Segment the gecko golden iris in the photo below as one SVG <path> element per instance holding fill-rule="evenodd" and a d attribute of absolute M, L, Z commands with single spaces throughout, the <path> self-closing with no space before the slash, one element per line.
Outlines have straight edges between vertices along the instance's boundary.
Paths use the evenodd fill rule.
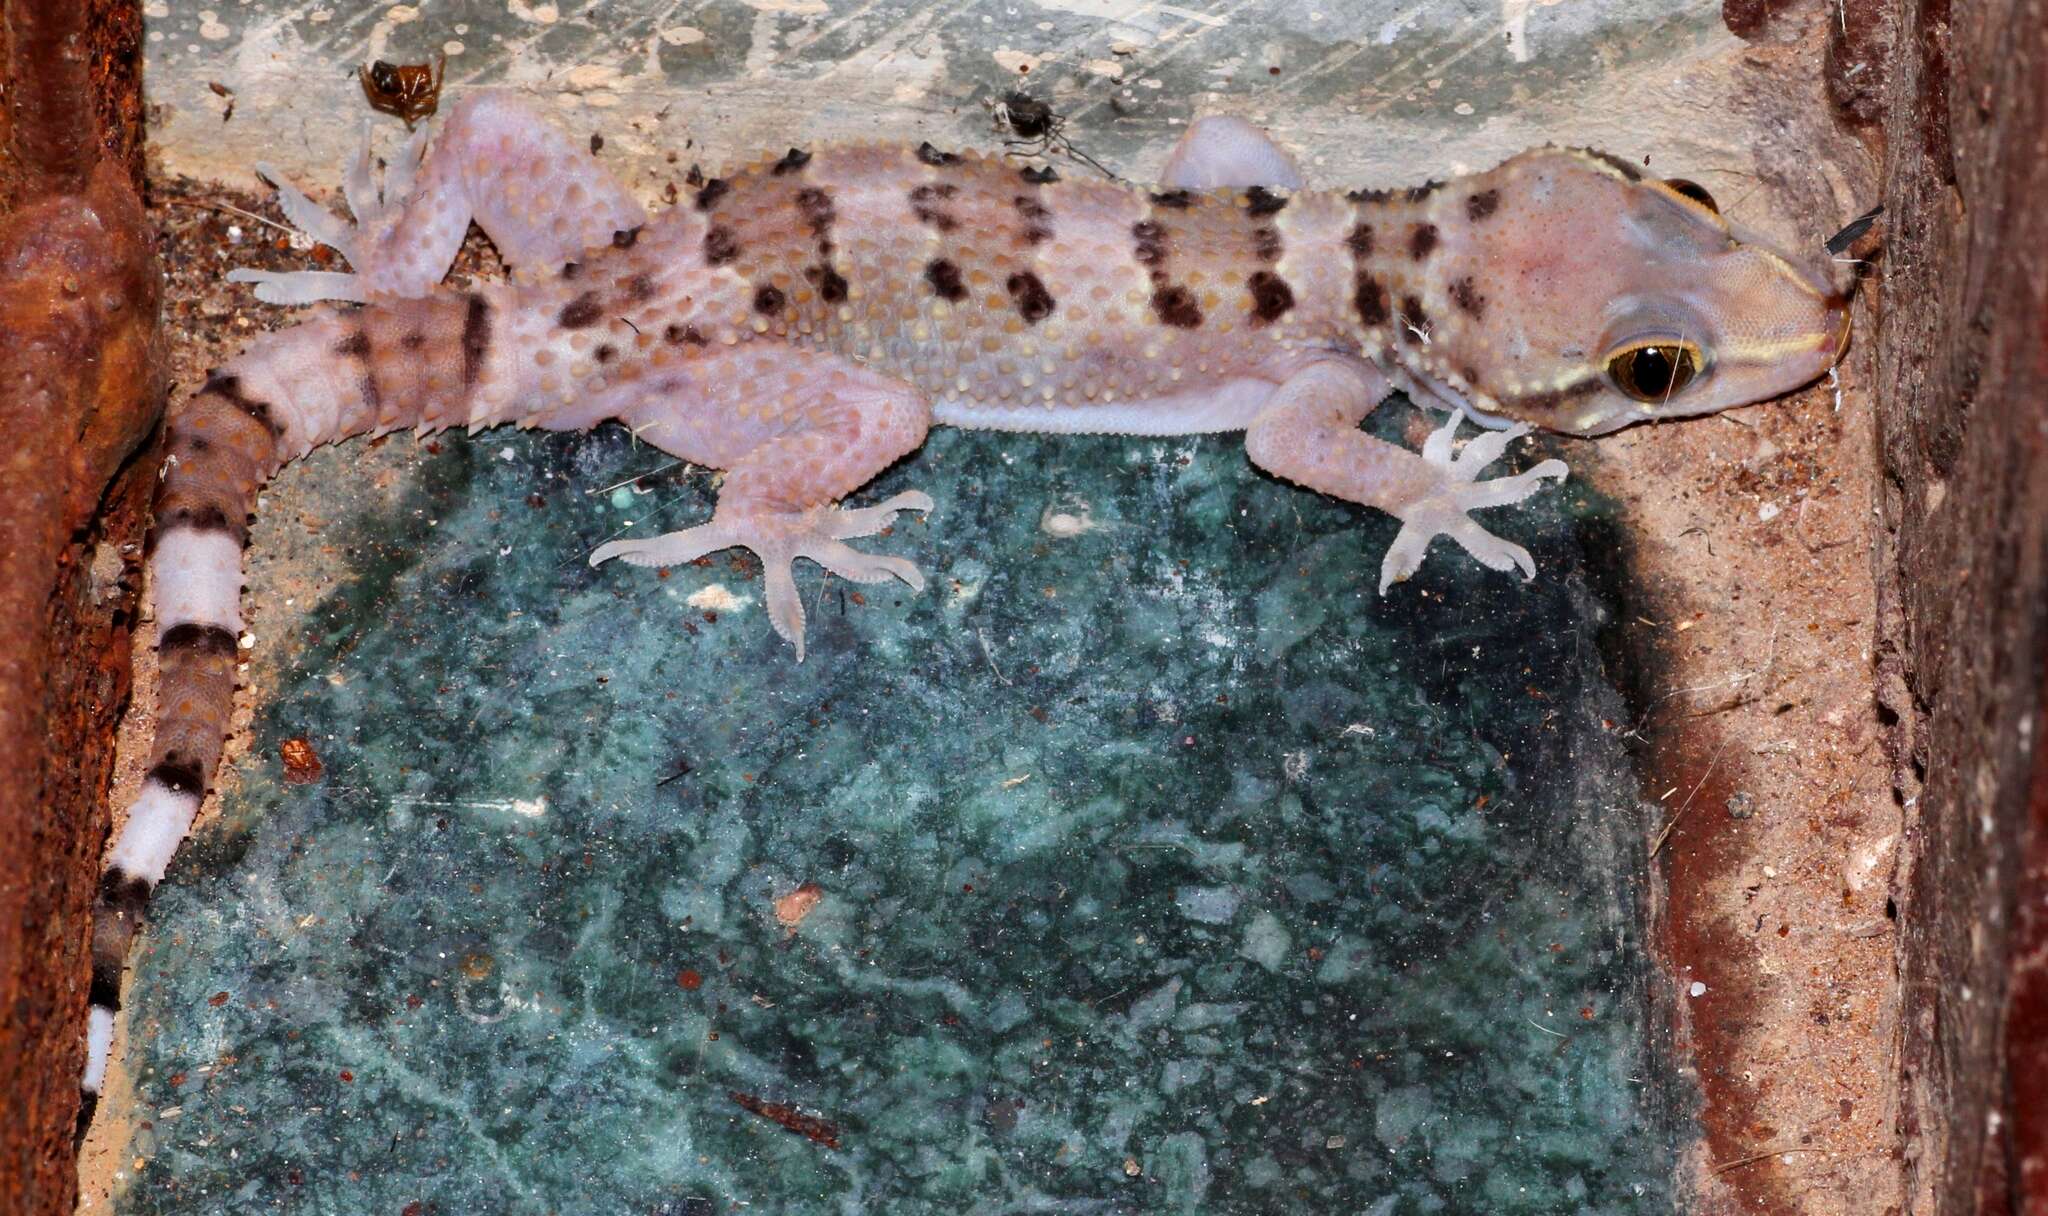
<path fill-rule="evenodd" d="M 1821 277 L 1732 232 L 1697 185 L 1647 180 L 1626 162 L 1574 149 L 1537 149 L 1475 176 L 1398 192 L 1305 190 L 1289 157 L 1246 123 L 1214 118 L 1192 126 L 1154 189 L 1083 179 L 921 144 L 798 149 L 701 182 L 678 207 L 652 217 L 576 143 L 505 96 L 478 93 L 449 108 L 430 155 L 420 132 L 376 189 L 366 155 L 346 177 L 352 224 L 285 187 L 279 201 L 293 225 L 344 254 L 353 272 L 234 273 L 270 303 L 358 302 L 256 340 L 171 411 L 151 562 L 161 689 L 148 775 L 111 852 L 96 911 L 86 1111 L 104 1076 L 128 945 L 219 764 L 240 659 L 242 551 L 259 488 L 285 464 L 320 445 L 401 428 L 531 426 L 571 431 L 615 420 L 678 458 L 726 472 L 712 519 L 678 533 L 613 541 L 590 556 L 662 567 L 739 546 L 760 556 L 769 623 L 803 656 L 805 625 L 792 567 L 802 557 L 850 580 L 923 582 L 912 561 L 854 547 L 932 499 L 914 491 L 862 507 L 840 504 L 942 424 L 1003 430 L 1161 435 L 1242 430 L 1252 463 L 1307 488 L 1387 511 L 1403 524 L 1381 567 L 1380 592 L 1411 574 L 1440 534 L 1492 569 L 1536 572 L 1527 551 L 1485 530 L 1470 513 L 1520 501 L 1567 473 L 1554 458 L 1494 480 L 1479 475 L 1533 425 L 1580 434 L 1767 399 L 1823 374 L 1846 341 L 1846 308 Z M 1396 388 L 1451 416 L 1417 453 L 1367 435 L 1357 423 Z M 492 238 L 516 277 L 458 293 L 439 286 L 472 219 Z M 1460 419 L 1497 428 L 1453 450 Z"/>

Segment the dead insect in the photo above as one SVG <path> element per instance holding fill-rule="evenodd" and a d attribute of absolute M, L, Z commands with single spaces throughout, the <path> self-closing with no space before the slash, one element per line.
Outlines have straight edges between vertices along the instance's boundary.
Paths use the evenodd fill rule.
<path fill-rule="evenodd" d="M 1056 135 L 1064 122 L 1046 102 L 1034 98 L 1020 90 L 1013 90 L 996 103 L 994 115 L 999 125 L 1005 126 L 1023 140 L 1041 140 Z"/>
<path fill-rule="evenodd" d="M 1020 90 L 1012 90 L 995 102 L 984 100 L 998 132 L 1004 134 L 1006 149 L 1010 155 L 1050 157 L 1055 152 L 1086 164 L 1114 181 L 1116 175 L 1076 146 L 1063 132 L 1067 121 L 1048 104 Z"/>
<path fill-rule="evenodd" d="M 436 112 L 445 74 L 446 54 L 441 54 L 435 63 L 395 64 L 380 60 L 358 69 L 358 77 L 367 100 L 374 110 L 401 118 L 409 129 Z"/>

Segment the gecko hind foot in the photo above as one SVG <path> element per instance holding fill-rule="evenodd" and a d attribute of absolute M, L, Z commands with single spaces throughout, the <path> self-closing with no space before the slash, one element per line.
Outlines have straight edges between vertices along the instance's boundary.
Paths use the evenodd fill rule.
<path fill-rule="evenodd" d="M 329 300 L 360 302 L 366 300 L 361 273 L 366 253 L 397 217 L 412 190 L 424 152 L 427 129 L 423 126 L 409 138 L 395 159 L 383 165 L 381 181 L 376 177 L 370 133 L 365 129 L 362 147 L 343 180 L 343 193 L 353 222 L 342 219 L 303 193 L 271 165 L 259 162 L 255 167 L 259 175 L 274 185 L 278 205 L 296 235 L 339 251 L 356 273 L 309 271 L 275 272 L 240 267 L 228 271 L 229 282 L 254 283 L 257 299 L 278 305 L 303 305 Z"/>
<path fill-rule="evenodd" d="M 805 655 L 805 616 L 791 569 L 796 558 L 808 558 L 850 582 L 875 583 L 894 578 L 921 592 L 925 579 L 914 564 L 903 558 L 859 552 L 844 541 L 881 532 L 900 511 L 930 512 L 935 503 L 923 492 L 906 491 L 872 507 L 850 509 L 823 507 L 795 514 L 759 514 L 721 520 L 643 540 L 612 541 L 598 547 L 588 559 L 593 567 L 616 557 L 639 566 L 662 567 L 688 562 L 725 548 L 742 547 L 752 550 L 763 563 L 767 611 L 774 630 L 794 646 L 800 663 Z"/>
<path fill-rule="evenodd" d="M 1429 435 L 1421 457 L 1443 477 L 1436 490 L 1395 513 L 1404 524 L 1383 560 L 1379 591 L 1383 596 L 1396 583 L 1406 580 L 1418 569 L 1432 540 L 1438 535 L 1449 536 L 1482 564 L 1497 571 L 1519 569 L 1526 579 L 1535 577 L 1535 563 L 1525 548 L 1493 535 L 1468 516 L 1468 511 L 1518 503 L 1542 488 L 1545 479 L 1565 480 L 1569 468 L 1560 460 L 1550 458 L 1517 475 L 1484 481 L 1477 480 L 1477 474 L 1499 457 L 1510 443 L 1531 431 L 1526 423 L 1478 435 L 1454 455 L 1451 447 L 1462 416 L 1454 414 L 1446 425 Z"/>

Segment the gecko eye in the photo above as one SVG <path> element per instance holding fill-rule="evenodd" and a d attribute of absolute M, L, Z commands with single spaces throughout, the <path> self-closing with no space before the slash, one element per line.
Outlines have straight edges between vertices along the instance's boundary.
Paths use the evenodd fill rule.
<path fill-rule="evenodd" d="M 1686 179 L 1672 178 L 1662 182 L 1666 187 L 1703 207 L 1714 214 L 1719 214 L 1718 206 L 1712 196 L 1705 188 L 1694 182 Z"/>
<path fill-rule="evenodd" d="M 1690 343 L 1666 341 L 1651 341 L 1625 347 L 1610 355 L 1606 363 L 1606 370 L 1615 387 L 1628 396 L 1640 402 L 1654 404 L 1668 400 L 1684 389 L 1699 373 L 1701 365 L 1698 349 Z"/>

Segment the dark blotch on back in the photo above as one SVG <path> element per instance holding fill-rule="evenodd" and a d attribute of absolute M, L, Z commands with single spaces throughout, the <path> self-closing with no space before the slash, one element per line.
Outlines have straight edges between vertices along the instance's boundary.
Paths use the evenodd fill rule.
<path fill-rule="evenodd" d="M 1050 166 L 1034 169 L 1028 167 L 1020 170 L 1020 176 L 1027 182 L 1037 185 L 1051 184 L 1059 180 L 1058 175 Z"/>
<path fill-rule="evenodd" d="M 805 268 L 806 276 L 818 289 L 821 298 L 827 303 L 838 303 L 844 301 L 848 294 L 848 284 L 844 277 L 829 265 L 820 264 Z"/>
<path fill-rule="evenodd" d="M 1469 220 L 1476 222 L 1490 218 L 1497 211 L 1499 203 L 1499 193 L 1496 189 L 1473 193 L 1466 199 L 1466 213 Z"/>
<path fill-rule="evenodd" d="M 1442 181 L 1430 180 L 1420 185 L 1408 188 L 1403 195 L 1407 202 L 1420 202 L 1425 200 L 1444 185 Z"/>
<path fill-rule="evenodd" d="M 1052 212 L 1037 198 L 1027 195 L 1020 195 L 1013 198 L 1013 204 L 1025 223 L 1022 239 L 1028 244 L 1038 244 L 1050 238 L 1053 233 L 1051 222 Z"/>
<path fill-rule="evenodd" d="M 401 348 L 410 352 L 416 352 L 423 349 L 427 342 L 426 335 L 421 331 L 416 329 L 410 331 L 401 338 L 400 343 Z"/>
<path fill-rule="evenodd" d="M 946 259 L 933 259 L 925 268 L 924 277 L 936 295 L 948 301 L 959 301 L 967 295 L 958 266 Z"/>
<path fill-rule="evenodd" d="M 1362 322 L 1369 326 L 1385 326 L 1390 318 L 1388 295 L 1385 286 L 1370 275 L 1361 275 L 1358 280 L 1354 301 L 1354 306 Z"/>
<path fill-rule="evenodd" d="M 1277 195 L 1263 187 L 1255 186 L 1248 189 L 1244 196 L 1248 213 L 1255 217 L 1269 216 L 1285 208 L 1289 200 L 1287 196 Z"/>
<path fill-rule="evenodd" d="M 963 158 L 958 154 L 939 150 L 928 141 L 920 144 L 916 151 L 917 159 L 928 166 L 937 167 L 948 167 L 960 164 Z"/>
<path fill-rule="evenodd" d="M 600 364 L 606 364 L 614 360 L 617 355 L 617 348 L 608 343 L 597 347 L 593 353 L 596 362 Z"/>
<path fill-rule="evenodd" d="M 949 232 L 958 228 L 958 221 L 949 213 L 935 205 L 935 201 L 951 200 L 958 194 L 958 187 L 949 183 L 928 184 L 915 187 L 909 193 L 909 200 L 913 213 L 921 222 L 929 224 L 943 232 Z"/>
<path fill-rule="evenodd" d="M 757 288 L 753 302 L 754 310 L 767 316 L 778 314 L 783 310 L 786 300 L 783 292 L 772 285 L 763 285 Z"/>
<path fill-rule="evenodd" d="M 830 195 L 824 190 L 814 187 L 809 187 L 797 192 L 794 202 L 807 222 L 814 237 L 822 239 L 836 218 L 836 212 Z"/>
<path fill-rule="evenodd" d="M 611 240 L 612 246 L 619 249 L 630 249 L 636 245 L 642 228 L 637 225 L 632 227 L 615 231 L 612 235 Z"/>
<path fill-rule="evenodd" d="M 701 347 L 708 345 L 708 341 L 695 326 L 671 324 L 664 329 L 664 340 L 673 345 L 687 345 Z"/>
<path fill-rule="evenodd" d="M 335 354 L 345 357 L 360 359 L 364 358 L 370 353 L 370 341 L 364 332 L 357 330 L 338 342 L 333 349 Z"/>
<path fill-rule="evenodd" d="M 1412 258 L 1419 261 L 1427 258 L 1436 247 L 1439 239 L 1438 231 L 1434 224 L 1422 223 L 1414 226 L 1410 236 L 1409 251 Z"/>
<path fill-rule="evenodd" d="M 655 295 L 656 290 L 654 280 L 650 274 L 640 273 L 628 277 L 622 281 L 622 297 L 629 303 L 644 303 Z"/>
<path fill-rule="evenodd" d="M 1253 273 L 1248 281 L 1252 302 L 1252 315 L 1260 323 L 1269 323 L 1278 319 L 1294 306 L 1295 299 L 1289 285 L 1279 275 L 1262 270 Z"/>
<path fill-rule="evenodd" d="M 563 265 L 560 272 L 560 276 L 564 281 L 573 280 L 579 277 L 583 268 L 580 263 L 572 261 Z"/>
<path fill-rule="evenodd" d="M 1193 194 L 1184 188 L 1164 192 L 1154 193 L 1149 196 L 1150 202 L 1157 206 L 1173 209 L 1187 209 L 1193 204 Z"/>
<path fill-rule="evenodd" d="M 1016 306 L 1019 314 L 1027 323 L 1037 323 L 1053 312 L 1056 301 L 1036 274 L 1029 272 L 1022 272 L 1010 276 L 1006 282 L 1006 287 Z"/>
<path fill-rule="evenodd" d="M 1450 285 L 1449 294 L 1452 300 L 1460 309 L 1476 318 L 1483 317 L 1487 300 L 1477 290 L 1472 277 L 1465 276 L 1456 280 Z"/>
<path fill-rule="evenodd" d="M 1186 287 L 1176 284 L 1159 287 L 1153 294 L 1151 301 L 1153 309 L 1159 320 L 1165 324 L 1178 328 L 1190 329 L 1199 327 L 1203 321 L 1203 316 L 1193 294 Z"/>
<path fill-rule="evenodd" d="M 1154 221 L 1144 220 L 1133 225 L 1131 232 L 1135 242 L 1134 255 L 1141 264 L 1156 268 L 1164 263 L 1166 256 L 1165 235 L 1162 227 Z"/>
<path fill-rule="evenodd" d="M 1401 303 L 1402 316 L 1405 323 L 1412 328 L 1426 333 L 1430 327 L 1430 319 L 1417 296 L 1413 294 L 1403 295 Z"/>
<path fill-rule="evenodd" d="M 707 232 L 704 239 L 704 252 L 707 263 L 714 267 L 728 264 L 738 256 L 739 248 L 736 237 L 732 230 L 722 225 L 714 225 Z"/>
<path fill-rule="evenodd" d="M 714 208 L 731 190 L 730 184 L 723 179 L 715 178 L 709 180 L 695 195 L 695 204 L 700 211 L 708 211 Z"/>
<path fill-rule="evenodd" d="M 1278 260 L 1283 248 L 1282 239 L 1277 229 L 1269 225 L 1256 228 L 1253 233 L 1254 255 L 1258 260 L 1265 262 L 1274 262 Z"/>
<path fill-rule="evenodd" d="M 1374 229 L 1370 224 L 1360 223 L 1354 226 L 1346 238 L 1346 244 L 1353 256 L 1361 258 L 1371 256 L 1374 248 Z"/>
<path fill-rule="evenodd" d="M 577 297 L 562 309 L 558 315 L 558 324 L 564 329 L 579 329 L 588 327 L 597 322 L 604 313 L 596 291 L 588 291 Z"/>
<path fill-rule="evenodd" d="M 771 169 L 772 175 L 781 176 L 801 171 L 813 158 L 810 152 L 792 147 Z"/>
<path fill-rule="evenodd" d="M 1362 203 L 1375 204 L 1387 202 L 1393 197 L 1393 192 L 1385 189 L 1362 188 L 1348 192 L 1346 196 L 1347 200 L 1356 203 Z"/>

